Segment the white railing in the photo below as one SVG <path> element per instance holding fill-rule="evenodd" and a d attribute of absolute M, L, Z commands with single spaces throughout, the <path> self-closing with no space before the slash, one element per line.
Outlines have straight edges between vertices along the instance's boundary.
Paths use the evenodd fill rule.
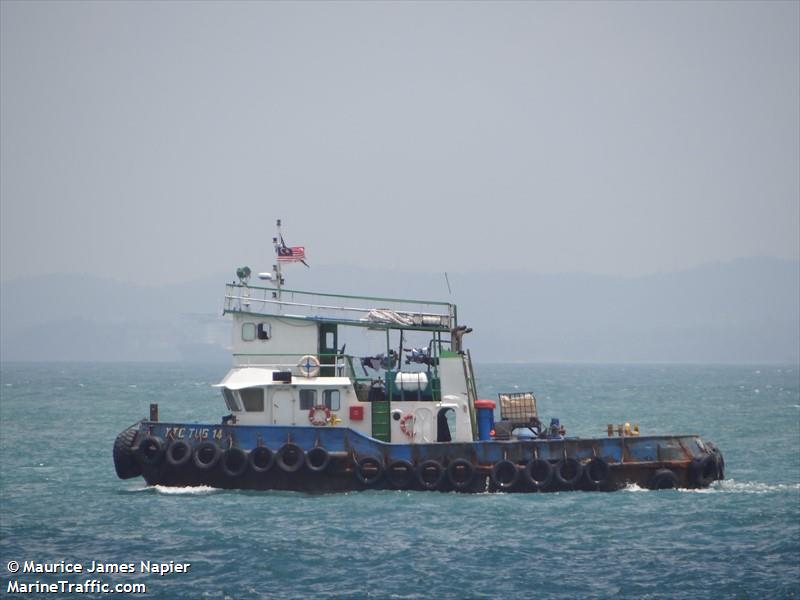
<path fill-rule="evenodd" d="M 282 289 L 279 298 L 277 288 L 256 287 L 239 284 L 226 284 L 224 312 L 238 312 L 308 319 L 329 320 L 365 325 L 447 330 L 454 328 L 457 323 L 456 306 L 449 303 L 431 301 L 328 294 Z"/>
<path fill-rule="evenodd" d="M 304 355 L 296 354 L 259 354 L 233 353 L 233 362 L 235 367 L 253 367 L 270 369 L 282 371 L 291 371 L 294 377 L 301 377 L 305 375 L 299 363 Z M 351 368 L 353 358 L 340 354 L 335 354 L 333 364 L 325 364 L 320 359 L 319 372 L 326 376 L 349 377 L 356 377 Z"/>

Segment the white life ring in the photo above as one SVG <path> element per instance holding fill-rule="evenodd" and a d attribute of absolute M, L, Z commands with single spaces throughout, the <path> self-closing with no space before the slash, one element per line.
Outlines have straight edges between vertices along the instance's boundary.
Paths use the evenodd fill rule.
<path fill-rule="evenodd" d="M 302 375 L 309 378 L 316 377 L 318 376 L 320 369 L 320 363 L 316 356 L 310 355 L 304 355 L 298 363 L 298 367 Z"/>
<path fill-rule="evenodd" d="M 326 425 L 331 419 L 331 411 L 326 405 L 315 405 L 309 410 L 308 417 L 309 420 L 312 425 L 317 427 Z M 322 418 L 317 417 L 321 411 L 322 415 Z"/>
<path fill-rule="evenodd" d="M 413 413 L 408 413 L 400 419 L 400 428 L 403 433 L 409 437 L 413 437 L 414 416 Z"/>

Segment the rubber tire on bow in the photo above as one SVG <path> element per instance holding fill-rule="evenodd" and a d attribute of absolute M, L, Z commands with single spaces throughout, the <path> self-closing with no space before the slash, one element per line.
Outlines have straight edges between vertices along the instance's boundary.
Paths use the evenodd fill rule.
<path fill-rule="evenodd" d="M 331 460 L 330 453 L 323 446 L 317 446 L 312 448 L 306 452 L 305 462 L 307 467 L 310 471 L 320 473 L 326 470 Z"/>
<path fill-rule="evenodd" d="M 527 463 L 522 473 L 525 481 L 535 489 L 540 491 L 548 488 L 553 480 L 554 474 L 553 465 L 546 460 L 539 458 L 531 461 Z"/>
<path fill-rule="evenodd" d="M 301 447 L 293 443 L 290 442 L 283 445 L 279 450 L 276 456 L 276 463 L 281 470 L 288 473 L 293 473 L 298 471 L 304 466 L 305 460 L 305 454 Z M 292 463 L 287 462 L 287 457 L 292 455 L 296 456 L 296 462 Z"/>
<path fill-rule="evenodd" d="M 248 468 L 248 454 L 242 449 L 238 447 L 231 447 L 226 450 L 222 459 L 222 470 L 228 477 L 235 478 L 242 476 Z M 231 464 L 231 460 L 234 460 L 233 464 Z"/>
<path fill-rule="evenodd" d="M 711 452 L 715 459 L 716 465 L 716 480 L 725 480 L 725 463 L 724 458 L 721 452 L 718 447 L 714 444 L 710 442 L 706 444 L 711 450 Z"/>
<path fill-rule="evenodd" d="M 382 461 L 374 457 L 368 456 L 358 460 L 354 471 L 357 479 L 363 484 L 367 486 L 372 486 L 378 483 L 383 475 L 384 469 Z M 365 467 L 374 472 L 370 475 L 365 472 Z"/>
<path fill-rule="evenodd" d="M 193 451 L 191 446 L 184 440 L 172 440 L 166 450 L 165 458 L 168 464 L 174 467 L 180 467 L 188 463 L 192 458 Z M 180 448 L 183 454 L 178 457 L 175 456 L 176 448 Z"/>
<path fill-rule="evenodd" d="M 573 458 L 567 458 L 557 462 L 554 468 L 554 474 L 557 481 L 564 486 L 571 487 L 577 484 L 581 479 L 583 475 L 583 467 L 577 459 Z M 565 475 L 563 472 L 565 468 L 574 470 L 574 474 L 570 477 Z"/>
<path fill-rule="evenodd" d="M 514 462 L 506 459 L 502 459 L 493 465 L 490 474 L 491 482 L 497 487 L 502 490 L 509 490 L 516 484 L 519 478 L 519 470 Z M 510 479 L 507 479 L 502 476 L 503 471 L 510 471 L 511 475 Z"/>
<path fill-rule="evenodd" d="M 406 489 L 412 486 L 415 476 L 415 470 L 413 464 L 406 460 L 394 460 L 387 468 L 385 473 L 387 481 L 392 488 L 401 489 Z"/>
<path fill-rule="evenodd" d="M 448 465 L 447 470 L 447 479 L 452 484 L 455 489 L 462 490 L 467 488 L 473 483 L 475 472 L 474 464 L 465 459 L 461 458 L 455 460 Z"/>
<path fill-rule="evenodd" d="M 653 490 L 674 489 L 678 487 L 678 479 L 674 472 L 667 468 L 663 468 L 656 471 L 650 481 L 649 488 Z"/>
<path fill-rule="evenodd" d="M 120 479 L 128 479 L 142 475 L 142 470 L 141 466 L 136 460 L 134 455 L 133 444 L 135 438 L 138 431 L 137 427 L 132 427 L 123 431 L 116 437 L 113 448 L 113 459 L 116 473 Z"/>
<path fill-rule="evenodd" d="M 703 487 L 707 486 L 715 480 L 717 476 L 717 461 L 715 455 L 711 454 L 707 454 L 702 457 L 693 459 L 690 464 L 688 469 L 688 473 L 690 481 L 699 486 Z"/>
<path fill-rule="evenodd" d="M 135 454 L 140 463 L 145 465 L 154 466 L 159 464 L 163 458 L 165 450 L 165 443 L 160 437 L 149 435 L 138 443 L 135 449 Z"/>
<path fill-rule="evenodd" d="M 209 440 L 205 440 L 196 446 L 193 453 L 193 462 L 196 467 L 203 471 L 208 471 L 214 468 L 218 463 L 222 455 L 222 451 L 218 445 L 214 442 Z M 212 456 L 207 460 L 205 460 L 205 459 L 210 451 Z"/>
<path fill-rule="evenodd" d="M 716 453 L 717 461 L 717 479 L 721 481 L 725 479 L 725 463 L 724 458 L 721 452 L 718 449 Z"/>
<path fill-rule="evenodd" d="M 254 472 L 259 474 L 268 472 L 272 467 L 275 461 L 275 452 L 264 446 L 258 446 L 249 452 L 248 459 L 249 468 Z"/>

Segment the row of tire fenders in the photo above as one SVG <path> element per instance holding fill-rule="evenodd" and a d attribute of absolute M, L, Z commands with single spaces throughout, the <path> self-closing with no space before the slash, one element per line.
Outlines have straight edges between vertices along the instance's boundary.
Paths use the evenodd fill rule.
<path fill-rule="evenodd" d="M 262 475 L 275 467 L 286 473 L 296 473 L 304 467 L 313 473 L 324 473 L 328 468 L 332 459 L 352 457 L 354 477 L 366 487 L 378 485 L 384 477 L 389 485 L 398 489 L 406 489 L 418 484 L 424 489 L 433 490 L 446 488 L 448 484 L 457 490 L 473 489 L 478 468 L 467 459 L 459 458 L 449 461 L 446 465 L 435 459 L 424 460 L 415 465 L 410 461 L 399 459 L 387 463 L 375 456 L 356 457 L 346 452 L 330 452 L 322 446 L 316 446 L 305 452 L 298 444 L 287 442 L 275 452 L 265 446 L 258 446 L 248 452 L 234 445 L 224 450 L 215 441 L 205 440 L 193 447 L 184 440 L 172 440 L 167 444 L 160 437 L 148 435 L 133 448 L 134 456 L 142 465 L 157 466 L 163 461 L 176 469 L 192 463 L 201 471 L 210 471 L 219 465 L 227 477 L 236 478 L 244 476 L 249 471 Z M 490 483 L 498 490 L 510 490 L 524 483 L 526 487 L 538 491 L 581 488 L 602 489 L 609 483 L 613 467 L 601 457 L 594 457 L 584 464 L 574 458 L 565 457 L 553 463 L 538 457 L 522 465 L 506 459 L 494 463 L 489 471 Z M 715 479 L 724 477 L 717 455 L 707 455 L 693 461 L 689 467 L 689 480 L 699 485 L 706 485 Z M 679 480 L 671 469 L 663 468 L 655 471 L 648 485 L 653 489 L 676 488 Z"/>

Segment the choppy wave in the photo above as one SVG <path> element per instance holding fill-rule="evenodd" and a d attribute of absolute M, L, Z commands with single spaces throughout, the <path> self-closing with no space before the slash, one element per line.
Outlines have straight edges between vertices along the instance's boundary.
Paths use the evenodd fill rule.
<path fill-rule="evenodd" d="M 651 491 L 635 484 L 618 493 L 476 494 L 371 491 L 336 494 L 220 490 L 208 487 L 149 487 L 140 479 L 118 481 L 111 462 L 111 446 L 117 431 L 147 414 L 147 403 L 160 401 L 164 413 L 189 421 L 216 422 L 222 409 L 201 383 L 220 379 L 215 367 L 101 365 L 54 370 L 1 364 L 3 385 L 0 478 L 0 554 L 10 560 L 91 557 L 106 561 L 183 561 L 192 563 L 191 573 L 148 580 L 148 599 L 192 597 L 280 600 L 389 598 L 490 599 L 523 600 L 535 594 L 556 600 L 571 598 L 800 598 L 800 422 L 800 378 L 766 369 L 702 367 L 479 366 L 479 395 L 489 397 L 512 387 L 537 390 L 542 415 L 558 416 L 575 435 L 606 434 L 594 424 L 638 419 L 643 430 L 655 432 L 695 431 L 724 451 L 729 479 L 703 490 Z M 64 406 L 70 406 L 70 419 L 64 419 Z"/>
<path fill-rule="evenodd" d="M 792 491 L 800 491 L 800 483 L 786 484 L 769 484 L 761 482 L 743 481 L 737 481 L 733 479 L 714 482 L 709 488 L 694 489 L 681 489 L 677 491 L 685 493 L 699 493 L 703 494 L 726 493 L 759 494 L 791 492 Z"/>
<path fill-rule="evenodd" d="M 629 484 L 624 488 L 621 490 L 624 492 L 648 492 L 652 490 L 648 490 L 650 489 L 640 487 L 638 484 L 632 483 L 634 484 Z"/>
<path fill-rule="evenodd" d="M 747 481 L 737 481 L 733 479 L 726 479 L 728 480 L 718 481 L 705 488 L 680 488 L 676 490 L 669 490 L 683 493 L 706 494 L 724 493 L 751 494 L 783 493 L 796 491 L 800 491 L 800 483 L 787 483 L 769 484 L 761 482 Z M 629 484 L 620 491 L 632 493 L 643 492 L 652 492 L 647 488 L 643 488 L 636 484 Z"/>

